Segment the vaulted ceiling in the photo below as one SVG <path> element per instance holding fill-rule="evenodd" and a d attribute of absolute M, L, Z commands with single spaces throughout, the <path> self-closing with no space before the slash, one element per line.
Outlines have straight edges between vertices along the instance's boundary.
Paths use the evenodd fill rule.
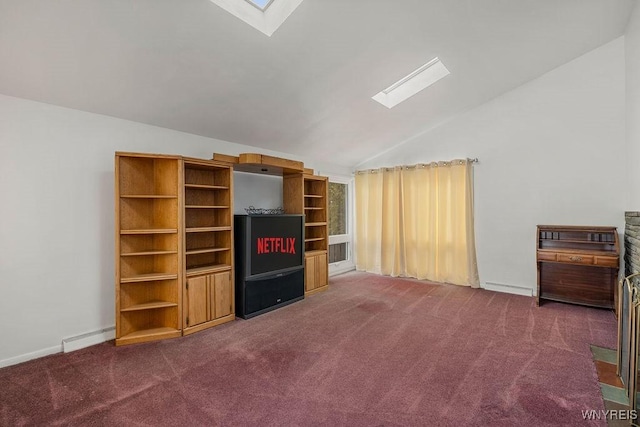
<path fill-rule="evenodd" d="M 270 38 L 208 0 L 0 0 L 0 93 L 303 156 L 350 167 L 559 66 L 623 34 L 635 0 L 305 0 Z M 370 98 L 437 55 L 452 74 L 390 110 Z"/>

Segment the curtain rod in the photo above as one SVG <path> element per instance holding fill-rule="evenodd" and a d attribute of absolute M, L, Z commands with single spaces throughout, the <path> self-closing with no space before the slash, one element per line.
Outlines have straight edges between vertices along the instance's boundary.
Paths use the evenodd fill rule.
<path fill-rule="evenodd" d="M 404 169 L 411 169 L 420 167 L 424 167 L 433 165 L 437 166 L 441 164 L 443 165 L 447 165 L 453 162 L 467 160 L 465 161 L 472 164 L 475 163 L 479 163 L 479 159 L 477 158 L 456 159 L 448 161 L 436 161 L 428 163 L 421 163 L 413 165 L 403 165 L 392 167 L 383 167 L 375 169 L 371 169 L 356 171 L 355 174 L 368 173 L 374 173 L 381 170 L 385 170 L 389 171 L 397 168 Z"/>

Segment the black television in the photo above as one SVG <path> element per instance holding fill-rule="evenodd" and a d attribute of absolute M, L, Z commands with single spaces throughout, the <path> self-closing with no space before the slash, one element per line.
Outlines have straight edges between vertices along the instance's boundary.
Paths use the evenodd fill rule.
<path fill-rule="evenodd" d="M 282 215 L 235 215 L 236 255 L 236 263 L 245 278 L 300 268 L 304 266 L 304 215 L 286 214 Z"/>

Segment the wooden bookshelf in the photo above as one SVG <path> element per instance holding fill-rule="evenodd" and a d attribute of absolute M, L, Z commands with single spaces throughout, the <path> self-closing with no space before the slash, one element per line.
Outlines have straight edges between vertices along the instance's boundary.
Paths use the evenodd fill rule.
<path fill-rule="evenodd" d="M 234 319 L 233 282 L 233 237 L 232 172 L 229 165 L 211 161 L 177 156 L 118 152 L 115 157 L 116 263 L 116 345 L 122 345 L 175 337 L 190 333 Z M 204 319 L 199 313 L 205 313 Z"/>
<path fill-rule="evenodd" d="M 175 156 L 136 154 L 132 153 L 115 153 L 116 277 L 116 344 L 119 345 L 181 336 L 181 261 L 180 257 L 181 241 L 178 231 L 181 223 L 180 158 Z"/>
<path fill-rule="evenodd" d="M 304 214 L 305 218 L 305 296 L 328 289 L 328 177 L 298 173 L 283 176 L 283 195 L 285 212 L 292 214 Z"/>
<path fill-rule="evenodd" d="M 233 179 L 232 168 L 228 165 L 196 159 L 185 159 L 183 163 L 185 211 L 184 239 L 185 243 L 184 260 L 184 280 L 183 297 L 184 302 L 183 319 L 183 334 L 188 334 L 235 319 L 233 275 Z"/>

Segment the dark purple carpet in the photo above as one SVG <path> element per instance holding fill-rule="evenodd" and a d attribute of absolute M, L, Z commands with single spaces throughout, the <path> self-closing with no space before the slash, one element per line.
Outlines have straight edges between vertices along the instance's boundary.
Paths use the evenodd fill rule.
<path fill-rule="evenodd" d="M 343 426 L 507 426 L 606 425 L 604 421 L 583 421 L 582 410 L 604 410 L 589 344 L 615 348 L 616 326 L 612 312 L 550 302 L 536 309 L 533 298 L 352 272 L 332 279 L 330 290 L 284 308 L 247 321 L 239 320 L 186 337 L 160 342 L 119 347 L 106 343 L 68 354 L 55 355 L 0 370 L 0 426 L 33 425 L 247 425 L 270 426 L 308 425 Z"/>

